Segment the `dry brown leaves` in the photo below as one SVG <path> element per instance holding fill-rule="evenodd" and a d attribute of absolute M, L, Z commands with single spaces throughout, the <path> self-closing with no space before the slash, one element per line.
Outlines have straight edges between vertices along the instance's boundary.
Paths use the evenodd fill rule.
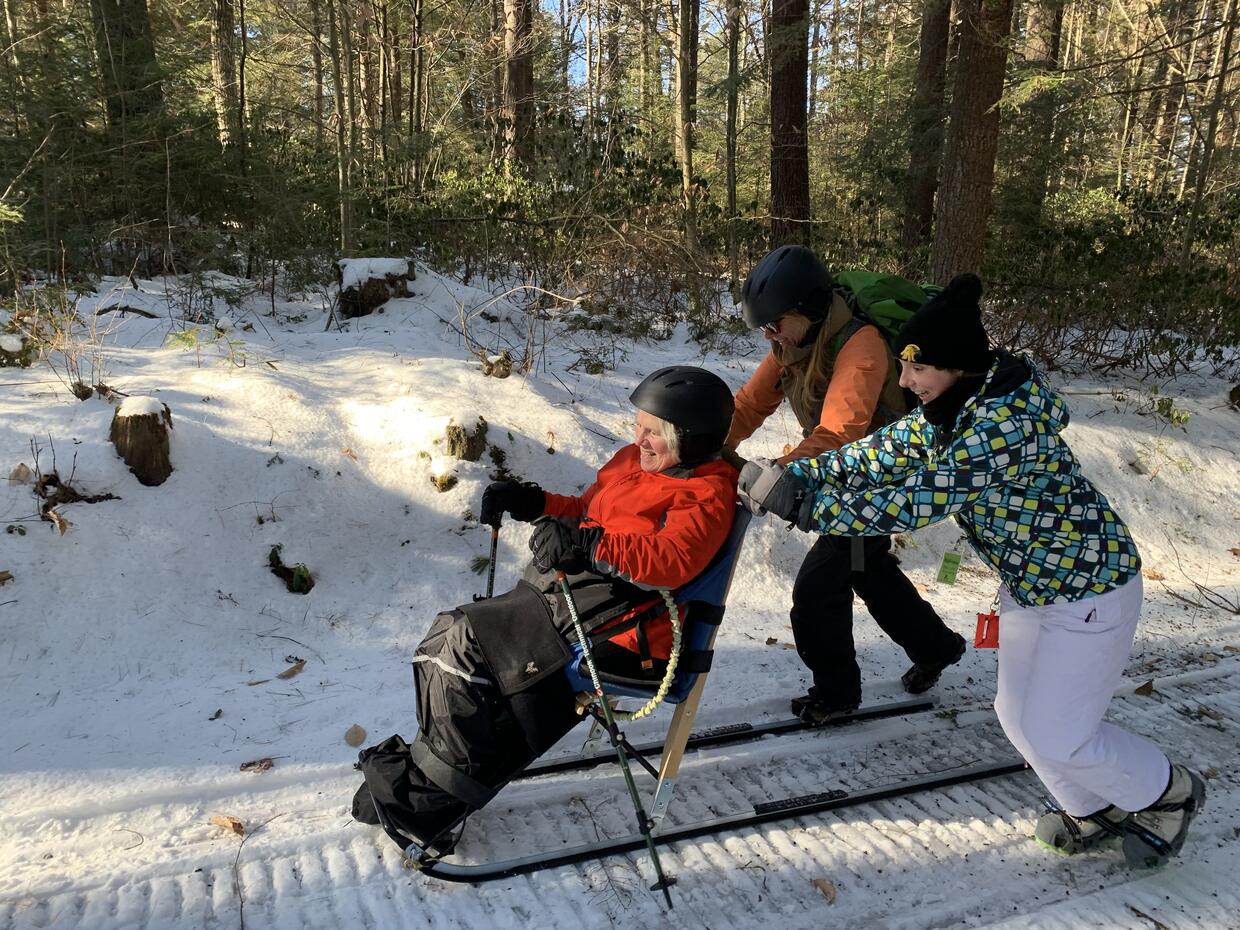
<path fill-rule="evenodd" d="M 1142 696 L 1151 696 L 1154 692 L 1154 684 L 1152 680 L 1150 680 L 1134 689 L 1134 694 Z"/>
<path fill-rule="evenodd" d="M 300 673 L 304 668 L 307 660 L 299 659 L 286 669 L 275 676 L 279 679 L 284 680 L 291 679 Z"/>
<path fill-rule="evenodd" d="M 8 571 L 0 571 L 0 586 L 1 586 L 13 580 L 14 576 Z"/>
<path fill-rule="evenodd" d="M 73 524 L 54 509 L 46 509 L 42 515 L 44 520 L 53 523 L 60 536 L 64 536 L 66 532 Z"/>
<path fill-rule="evenodd" d="M 811 880 L 810 884 L 820 892 L 826 900 L 828 904 L 834 904 L 837 894 L 837 887 L 829 880 L 820 878 Z"/>
<path fill-rule="evenodd" d="M 365 741 L 367 734 L 366 730 L 358 724 L 354 724 L 345 732 L 344 739 L 348 745 L 355 748 L 361 745 Z"/>
<path fill-rule="evenodd" d="M 223 815 L 216 815 L 209 818 L 211 823 L 231 832 L 236 835 L 241 836 L 245 836 L 245 829 L 242 821 L 234 817 Z"/>
<path fill-rule="evenodd" d="M 274 760 L 269 757 L 265 757 L 259 759 L 246 762 L 240 765 L 239 770 L 245 772 L 262 773 L 272 768 L 274 764 Z"/>

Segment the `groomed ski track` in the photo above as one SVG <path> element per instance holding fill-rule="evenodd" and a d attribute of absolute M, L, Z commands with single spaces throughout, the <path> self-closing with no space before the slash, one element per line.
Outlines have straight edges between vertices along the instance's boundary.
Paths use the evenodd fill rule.
<path fill-rule="evenodd" d="M 1067 860 L 1049 853 L 1029 840 L 1043 790 L 1028 773 L 680 843 L 662 849 L 663 868 L 676 877 L 673 913 L 665 913 L 644 852 L 477 886 L 446 884 L 402 869 L 399 851 L 377 830 L 353 825 L 345 807 L 357 776 L 348 770 L 300 768 L 201 784 L 182 772 L 156 794 L 115 794 L 87 801 L 70 785 L 60 807 L 7 812 L 0 823 L 11 842 L 0 865 L 0 928 L 401 928 L 511 927 L 878 928 L 894 930 L 947 927 L 1036 928 L 1240 928 L 1240 800 L 1234 768 L 1240 707 L 1240 661 L 1229 658 L 1207 668 L 1156 681 L 1154 694 L 1116 700 L 1109 718 L 1151 736 L 1178 758 L 1217 773 L 1183 856 L 1159 872 L 1130 872 L 1115 848 Z M 855 790 L 1013 754 L 988 709 L 978 705 L 704 751 L 686 760 L 669 818 L 679 824 L 745 809 L 755 802 L 837 788 Z M 514 785 L 471 823 L 461 847 L 461 861 L 511 856 L 632 832 L 622 780 L 607 768 Z M 207 822 L 211 814 L 244 809 L 250 833 L 243 844 Z"/>

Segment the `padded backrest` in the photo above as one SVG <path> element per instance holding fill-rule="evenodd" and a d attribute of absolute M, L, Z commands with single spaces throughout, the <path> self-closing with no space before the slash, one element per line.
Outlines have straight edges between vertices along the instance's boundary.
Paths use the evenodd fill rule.
<path fill-rule="evenodd" d="M 681 656 L 682 668 L 678 668 L 664 703 L 677 704 L 687 696 L 701 672 L 709 668 L 714 639 L 722 619 L 726 600 L 742 543 L 751 515 L 744 506 L 738 504 L 731 529 L 728 536 L 710 563 L 697 577 L 672 593 L 675 602 L 683 606 Z M 607 694 L 650 698 L 659 684 L 599 673 Z M 590 692 L 593 688 L 587 668 L 583 667 L 581 645 L 570 642 L 573 657 L 564 670 L 574 690 Z"/>

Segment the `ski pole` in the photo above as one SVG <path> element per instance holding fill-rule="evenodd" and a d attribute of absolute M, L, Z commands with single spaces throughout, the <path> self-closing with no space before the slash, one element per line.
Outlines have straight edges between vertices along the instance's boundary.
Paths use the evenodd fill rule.
<path fill-rule="evenodd" d="M 490 599 L 493 595 L 496 566 L 497 548 L 501 523 L 497 522 L 491 529 L 490 554 L 486 592 L 486 598 Z"/>
<path fill-rule="evenodd" d="M 609 739 L 616 752 L 637 817 L 639 830 L 645 841 L 657 880 L 653 888 L 662 889 L 669 910 L 673 908 L 670 892 L 670 882 L 664 875 L 651 832 L 651 823 L 646 814 L 639 795 L 622 741 L 617 738 L 617 726 L 609 703 L 605 697 L 589 644 L 580 620 L 575 602 L 563 570 L 556 570 L 556 577 L 563 593 L 575 633 L 581 646 L 598 702 L 601 706 L 607 726 Z"/>

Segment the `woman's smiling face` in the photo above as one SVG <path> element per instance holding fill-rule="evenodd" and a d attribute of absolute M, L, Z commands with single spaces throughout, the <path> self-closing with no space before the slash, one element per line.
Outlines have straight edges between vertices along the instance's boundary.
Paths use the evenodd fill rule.
<path fill-rule="evenodd" d="M 638 411 L 636 419 L 635 442 L 640 452 L 640 468 L 646 472 L 660 472 L 679 463 L 679 456 L 669 448 L 668 442 L 664 437 L 659 419 L 644 411 Z"/>

